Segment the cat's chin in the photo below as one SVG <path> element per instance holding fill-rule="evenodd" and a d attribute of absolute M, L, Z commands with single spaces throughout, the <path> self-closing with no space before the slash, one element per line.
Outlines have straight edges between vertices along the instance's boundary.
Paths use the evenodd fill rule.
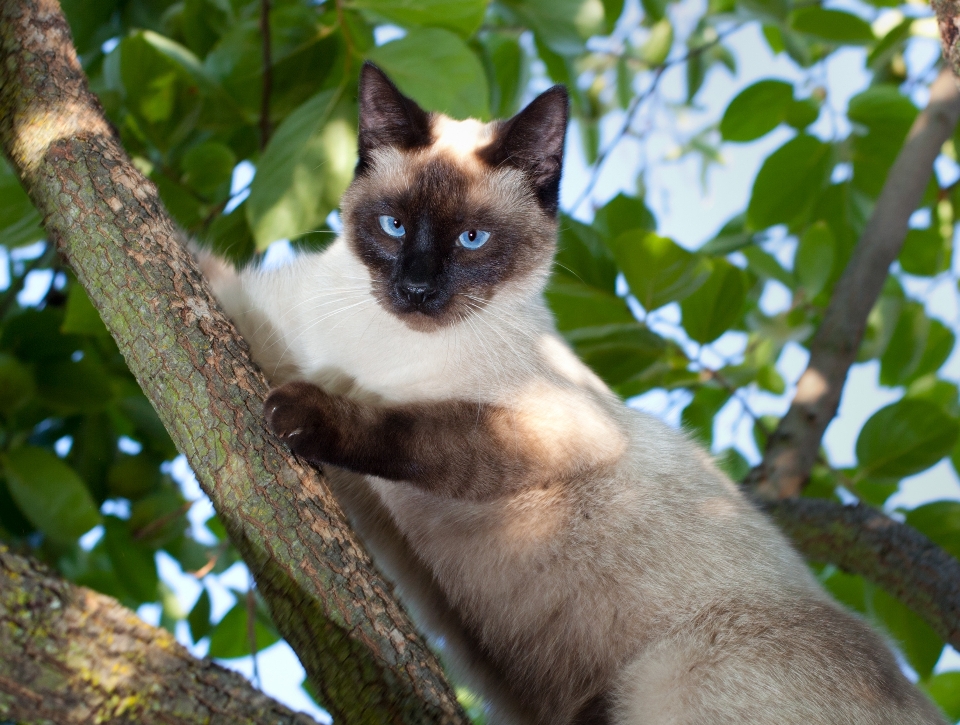
<path fill-rule="evenodd" d="M 409 328 L 418 332 L 429 333 L 461 324 L 469 317 L 479 311 L 480 306 L 473 302 L 468 302 L 455 297 L 438 308 L 420 307 L 399 303 L 394 300 L 381 298 L 379 302 L 382 307 Z"/>

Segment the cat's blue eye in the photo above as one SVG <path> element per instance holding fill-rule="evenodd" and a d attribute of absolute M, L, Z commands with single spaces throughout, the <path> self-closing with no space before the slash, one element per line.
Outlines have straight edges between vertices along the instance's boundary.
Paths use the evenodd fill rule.
<path fill-rule="evenodd" d="M 476 230 L 469 230 L 461 233 L 457 241 L 464 247 L 468 249 L 477 249 L 487 242 L 490 237 L 490 233 L 486 231 Z"/>
<path fill-rule="evenodd" d="M 405 229 L 402 223 L 394 217 L 387 215 L 381 215 L 379 218 L 379 223 L 383 231 L 390 236 L 399 238 L 405 235 Z"/>

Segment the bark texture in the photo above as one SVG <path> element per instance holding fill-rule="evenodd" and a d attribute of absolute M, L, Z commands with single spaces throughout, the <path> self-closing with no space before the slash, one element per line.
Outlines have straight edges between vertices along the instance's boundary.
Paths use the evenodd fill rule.
<path fill-rule="evenodd" d="M 123 352 L 127 362 L 212 501 L 268 603 L 279 631 L 296 651 L 329 712 L 341 723 L 454 723 L 467 722 L 437 662 L 350 531 L 319 473 L 297 461 L 263 426 L 262 403 L 268 388 L 235 330 L 217 306 L 159 198 L 156 188 L 135 169 L 108 125 L 77 60 L 67 24 L 55 0 L 0 0 L 0 141 L 34 204 L 40 210 L 50 239 L 73 268 Z"/>
<path fill-rule="evenodd" d="M 124 724 L 234 725 L 239 722 L 278 725 L 315 725 L 315 721 L 268 698 L 238 674 L 209 661 L 196 659 L 165 630 L 151 627 L 113 599 L 66 582 L 36 563 L 0 548 L 0 721 L 14 721 L 21 725 L 67 725 L 106 722 Z"/>
<path fill-rule="evenodd" d="M 942 54 L 955 76 L 960 77 L 960 31 L 960 0 L 932 0 L 932 6 L 936 13 L 941 40 Z"/>
<path fill-rule="evenodd" d="M 834 564 L 846 572 L 858 574 L 887 591 L 924 619 L 949 644 L 960 650 L 960 562 L 914 529 L 890 518 L 880 511 L 865 505 L 844 506 L 822 499 L 798 498 L 766 503 L 764 507 L 791 538 L 799 550 L 810 560 Z"/>
<path fill-rule="evenodd" d="M 761 464 L 752 471 L 747 481 L 762 499 L 773 500 L 797 496 L 807 482 L 818 457 L 823 434 L 836 413 L 847 374 L 856 357 L 866 326 L 867 318 L 879 296 L 891 265 L 898 256 L 907 232 L 909 218 L 920 202 L 932 174 L 934 161 L 960 119 L 960 93 L 952 71 L 945 67 L 931 86 L 929 104 L 917 117 L 889 173 L 870 219 L 835 289 L 821 325 L 811 343 L 808 367 L 800 378 L 792 405 L 769 439 Z"/>

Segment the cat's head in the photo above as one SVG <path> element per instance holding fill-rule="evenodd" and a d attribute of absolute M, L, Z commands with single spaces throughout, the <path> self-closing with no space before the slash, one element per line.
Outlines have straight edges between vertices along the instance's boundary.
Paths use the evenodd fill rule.
<path fill-rule="evenodd" d="M 427 331 L 462 320 L 498 294 L 511 293 L 521 298 L 540 292 L 549 273 L 555 246 L 559 189 L 568 103 L 566 90 L 560 85 L 546 91 L 510 120 L 485 123 L 473 120 L 459 122 L 441 114 L 426 112 L 399 91 L 379 69 L 368 63 L 362 69 L 359 96 L 359 159 L 354 180 L 343 199 L 342 210 L 346 241 L 370 272 L 378 302 L 414 329 Z"/>

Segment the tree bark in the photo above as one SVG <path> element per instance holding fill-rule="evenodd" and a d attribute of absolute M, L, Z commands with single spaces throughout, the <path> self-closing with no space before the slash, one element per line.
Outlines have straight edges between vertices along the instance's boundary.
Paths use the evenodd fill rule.
<path fill-rule="evenodd" d="M 767 503 L 763 505 L 807 559 L 835 565 L 846 572 L 858 574 L 887 591 L 924 619 L 949 644 L 960 650 L 960 561 L 915 530 L 866 505 L 843 506 L 824 499 L 796 498 Z"/>
<path fill-rule="evenodd" d="M 44 221 L 47 233 L 76 273 L 179 449 L 184 453 L 250 569 L 280 631 L 299 656 L 325 707 L 343 723 L 456 723 L 467 722 L 438 663 L 352 534 L 319 473 L 296 460 L 263 426 L 262 404 L 268 388 L 231 323 L 224 317 L 182 243 L 182 235 L 164 209 L 154 185 L 137 172 L 108 125 L 79 65 L 67 24 L 55 0 L 0 0 L 0 142 Z"/>
<path fill-rule="evenodd" d="M 949 68 L 944 68 L 931 86 L 928 106 L 916 118 L 885 182 L 872 215 L 835 289 L 821 325 L 811 343 L 808 367 L 799 380 L 792 405 L 769 438 L 762 463 L 750 472 L 747 482 L 761 499 L 774 500 L 798 495 L 809 479 L 810 473 L 818 458 L 824 432 L 836 413 L 847 374 L 856 357 L 866 326 L 867 318 L 878 298 L 892 263 L 898 256 L 907 232 L 909 218 L 920 202 L 933 171 L 933 164 L 943 145 L 951 136 L 960 118 L 960 94 L 955 77 Z"/>
<path fill-rule="evenodd" d="M 106 722 L 121 724 L 184 724 L 233 725 L 237 723 L 274 723 L 278 725 L 317 725 L 309 716 L 294 712 L 255 689 L 243 677 L 212 662 L 195 658 L 165 630 L 151 627 L 113 599 L 65 582 L 42 566 L 0 547 L 0 721 L 13 721 L 23 725 L 54 723 L 66 725 Z"/>

